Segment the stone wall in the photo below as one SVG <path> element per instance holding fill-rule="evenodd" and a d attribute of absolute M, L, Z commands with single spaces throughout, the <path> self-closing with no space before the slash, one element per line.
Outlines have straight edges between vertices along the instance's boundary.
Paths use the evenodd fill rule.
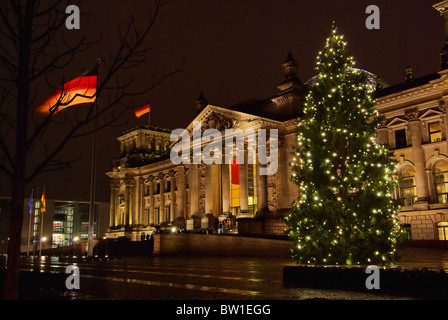
<path fill-rule="evenodd" d="M 239 218 L 238 221 L 238 234 L 243 235 L 265 235 L 284 236 L 286 235 L 285 231 L 289 228 L 283 220 L 279 218 L 266 219 L 262 218 Z"/>
<path fill-rule="evenodd" d="M 268 219 L 266 220 L 265 221 L 265 234 L 268 235 L 286 235 L 285 230 L 289 230 L 289 226 L 285 223 L 285 221 L 278 219 Z"/>
<path fill-rule="evenodd" d="M 282 240 L 226 235 L 187 234 L 162 234 L 154 234 L 154 254 L 158 256 L 183 255 L 210 256 L 242 256 L 265 257 L 276 257 L 287 258 L 289 255 L 289 250 L 293 245 L 291 241 L 287 240 Z"/>
<path fill-rule="evenodd" d="M 429 211 L 413 211 L 409 212 L 400 212 L 400 224 L 411 224 L 411 232 L 412 240 L 438 240 L 437 227 L 437 223 L 443 221 L 447 221 L 448 217 L 448 213 L 433 213 Z"/>

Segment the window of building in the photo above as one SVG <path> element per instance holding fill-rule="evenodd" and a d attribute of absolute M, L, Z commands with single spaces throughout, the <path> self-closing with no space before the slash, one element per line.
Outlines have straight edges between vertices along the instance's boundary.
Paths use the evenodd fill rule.
<path fill-rule="evenodd" d="M 240 211 L 240 193 L 239 172 L 239 164 L 236 163 L 236 160 L 233 160 L 233 164 L 230 166 L 231 170 L 231 205 L 232 215 L 237 215 Z"/>
<path fill-rule="evenodd" d="M 434 167 L 434 179 L 436 194 L 436 199 L 438 203 L 448 203 L 448 197 L 447 199 L 448 193 L 448 161 L 438 161 Z"/>
<path fill-rule="evenodd" d="M 74 208 L 74 204 L 62 203 L 55 203 L 55 208 L 53 222 L 52 247 L 67 246 L 71 244 L 73 237 L 73 226 Z"/>
<path fill-rule="evenodd" d="M 163 192 L 171 192 L 171 181 L 166 181 L 165 184 L 165 191 Z"/>
<path fill-rule="evenodd" d="M 395 145 L 396 149 L 406 148 L 407 146 L 406 131 L 405 129 L 401 129 L 399 130 L 395 130 Z"/>
<path fill-rule="evenodd" d="M 404 231 L 406 235 L 406 240 L 410 240 L 412 239 L 411 224 L 405 223 L 406 224 L 401 224 L 401 227 Z"/>
<path fill-rule="evenodd" d="M 428 124 L 429 135 L 430 137 L 430 142 L 437 142 L 442 140 L 442 137 L 441 126 L 440 122 L 434 122 Z"/>
<path fill-rule="evenodd" d="M 249 212 L 255 214 L 257 210 L 257 206 L 256 181 L 256 165 L 254 164 L 248 164 L 248 200 Z"/>
<path fill-rule="evenodd" d="M 437 223 L 437 228 L 438 240 L 448 240 L 448 222 L 441 222 Z"/>
<path fill-rule="evenodd" d="M 165 206 L 164 209 L 164 221 L 161 222 L 170 222 L 171 217 L 170 216 L 171 211 L 170 210 L 170 206 Z"/>
<path fill-rule="evenodd" d="M 417 198 L 416 192 L 415 175 L 414 170 L 411 166 L 407 166 L 402 169 L 400 176 L 399 183 L 401 198 L 403 206 L 412 206 Z"/>

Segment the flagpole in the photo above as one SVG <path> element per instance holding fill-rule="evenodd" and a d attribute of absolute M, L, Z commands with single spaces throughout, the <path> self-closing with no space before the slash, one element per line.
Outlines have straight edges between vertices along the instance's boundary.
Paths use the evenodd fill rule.
<path fill-rule="evenodd" d="M 40 257 L 42 256 L 42 252 L 43 234 L 43 218 L 44 212 L 42 210 L 42 206 L 41 204 L 40 212 L 41 216 L 40 221 L 40 228 L 41 226 L 39 241 L 40 242 L 39 249 L 39 255 Z M 44 185 L 43 193 L 45 196 L 45 183 Z"/>
<path fill-rule="evenodd" d="M 36 256 L 37 245 L 36 242 L 36 235 L 33 235 L 33 256 Z M 40 200 L 39 199 L 39 186 L 37 189 L 37 198 L 35 203 L 38 204 Z M 33 223 L 33 234 L 35 233 L 34 229 L 35 221 Z M 35 207 L 36 207 L 35 209 L 37 208 L 37 204 Z M 39 207 L 40 209 L 40 206 Z"/>
<path fill-rule="evenodd" d="M 27 250 L 27 257 L 29 257 L 30 251 L 31 230 L 32 218 L 34 210 L 34 202 L 33 195 L 34 189 L 32 189 L 31 198 L 29 202 L 30 203 L 33 205 L 30 207 L 29 218 L 29 228 L 28 233 Z"/>
<path fill-rule="evenodd" d="M 98 100 L 99 100 L 97 95 L 94 104 L 94 111 L 95 113 L 94 128 L 92 146 L 91 172 L 90 191 L 90 199 L 89 222 L 88 245 L 88 250 L 87 254 L 88 258 L 93 256 L 93 247 L 94 225 L 94 220 L 95 198 L 95 187 L 96 183 L 95 179 L 96 165 L 96 137 L 97 121 L 96 117 L 97 113 Z M 99 80 L 99 70 L 100 58 L 97 61 L 97 89 L 96 93 L 98 95 Z"/>

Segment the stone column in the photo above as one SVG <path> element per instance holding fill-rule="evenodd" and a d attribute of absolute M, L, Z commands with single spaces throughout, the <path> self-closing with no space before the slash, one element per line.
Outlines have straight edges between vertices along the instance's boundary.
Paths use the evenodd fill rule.
<path fill-rule="evenodd" d="M 181 165 L 182 166 L 178 166 L 177 190 L 177 194 L 176 199 L 177 206 L 175 223 L 179 228 L 184 229 L 185 227 L 185 218 L 186 198 L 185 167 Z"/>
<path fill-rule="evenodd" d="M 198 172 L 198 168 L 196 164 L 192 164 L 191 166 L 190 164 L 190 183 L 189 181 L 190 195 L 191 199 L 190 200 L 190 217 L 197 216 L 199 216 L 199 189 Z"/>
<path fill-rule="evenodd" d="M 141 224 L 142 210 L 142 190 L 141 177 L 134 177 L 134 193 L 133 191 L 134 198 L 133 223 L 131 224 L 136 225 L 137 225 Z"/>
<path fill-rule="evenodd" d="M 119 182 L 115 180 L 111 180 L 110 185 L 111 190 L 110 203 L 110 214 L 109 227 L 113 227 L 117 226 L 116 222 L 117 220 L 117 216 L 119 213 L 119 211 L 117 211 L 118 193 L 119 189 Z"/>
<path fill-rule="evenodd" d="M 433 173 L 431 169 L 426 169 L 426 174 L 428 183 L 429 195 L 429 199 L 431 203 L 436 203 L 437 201 L 435 184 L 434 183 L 434 177 Z"/>
<path fill-rule="evenodd" d="M 214 201 L 213 194 L 213 184 L 217 182 L 213 179 L 212 172 L 212 165 L 206 165 L 205 168 L 206 172 L 205 181 L 205 214 L 208 215 L 213 215 L 213 205 Z"/>
<path fill-rule="evenodd" d="M 265 165 L 258 164 L 257 167 L 257 176 L 258 180 L 257 187 L 256 193 L 257 191 L 257 215 L 261 215 L 265 214 L 269 211 L 268 202 L 268 190 L 267 175 L 264 175 L 260 174 L 260 168 L 264 168 L 267 166 Z"/>
<path fill-rule="evenodd" d="M 239 164 L 239 172 L 240 194 L 240 216 L 248 216 L 249 214 L 248 199 L 248 167 L 246 159 L 245 160 L 243 164 Z"/>
<path fill-rule="evenodd" d="M 127 223 L 131 226 L 134 225 L 135 213 L 135 185 L 131 185 L 129 188 L 129 216 L 129 223 Z"/>
<path fill-rule="evenodd" d="M 415 167 L 415 173 L 417 193 L 417 202 L 427 202 L 429 199 L 428 186 L 428 182 L 426 174 L 425 161 L 425 155 L 424 150 L 422 146 L 422 138 L 421 125 L 420 120 L 416 116 L 415 112 L 407 116 L 409 119 L 409 125 L 412 142 L 412 156 Z"/>
<path fill-rule="evenodd" d="M 172 222 L 175 220 L 176 212 L 176 201 L 175 184 L 176 180 L 174 171 L 170 171 L 169 175 L 170 177 L 170 185 L 171 183 L 170 196 L 171 199 L 170 204 L 170 215 L 167 219 L 167 221 Z"/>
<path fill-rule="evenodd" d="M 160 224 L 164 222 L 166 222 L 165 211 L 165 194 L 164 196 L 165 190 L 165 183 L 164 181 L 163 174 L 161 174 L 159 175 L 160 185 L 160 201 L 159 218 L 160 216 L 159 222 Z"/>
<path fill-rule="evenodd" d="M 190 167 L 189 179 L 190 197 L 190 214 L 187 220 L 186 225 L 186 230 L 193 230 L 200 227 L 201 222 L 200 218 L 199 207 L 199 189 L 198 164 L 191 164 Z"/>
<path fill-rule="evenodd" d="M 130 187 L 127 183 L 125 186 L 124 202 L 124 210 L 123 225 L 128 226 L 126 225 L 130 225 Z"/>
<path fill-rule="evenodd" d="M 148 176 L 149 188 L 149 223 L 150 225 L 154 225 L 155 221 L 154 218 L 154 183 L 153 178 L 151 175 L 149 178 Z"/>
<path fill-rule="evenodd" d="M 142 178 L 141 183 L 141 205 L 142 211 L 141 224 L 146 226 L 147 225 L 149 224 L 149 211 L 146 207 L 146 197 L 149 196 L 149 191 L 147 194 L 147 189 L 148 187 L 145 182 L 145 180 L 146 179 Z"/>
<path fill-rule="evenodd" d="M 124 201 L 124 197 L 122 196 L 118 196 L 118 201 L 116 209 L 116 225 L 119 226 L 124 226 L 124 209 L 122 212 L 121 207 L 121 201 Z"/>

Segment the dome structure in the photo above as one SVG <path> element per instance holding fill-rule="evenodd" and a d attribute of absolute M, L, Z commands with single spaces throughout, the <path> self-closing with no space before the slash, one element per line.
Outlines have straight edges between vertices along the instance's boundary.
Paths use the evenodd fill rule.
<path fill-rule="evenodd" d="M 362 69 L 354 68 L 352 69 L 365 75 L 365 78 L 368 84 L 372 87 L 372 91 L 374 91 L 377 89 L 383 89 L 389 87 L 389 84 L 387 83 L 382 79 L 376 75 L 368 71 Z M 318 75 L 316 75 L 308 80 L 305 84 L 306 87 L 309 88 L 313 86 L 318 80 Z"/>

